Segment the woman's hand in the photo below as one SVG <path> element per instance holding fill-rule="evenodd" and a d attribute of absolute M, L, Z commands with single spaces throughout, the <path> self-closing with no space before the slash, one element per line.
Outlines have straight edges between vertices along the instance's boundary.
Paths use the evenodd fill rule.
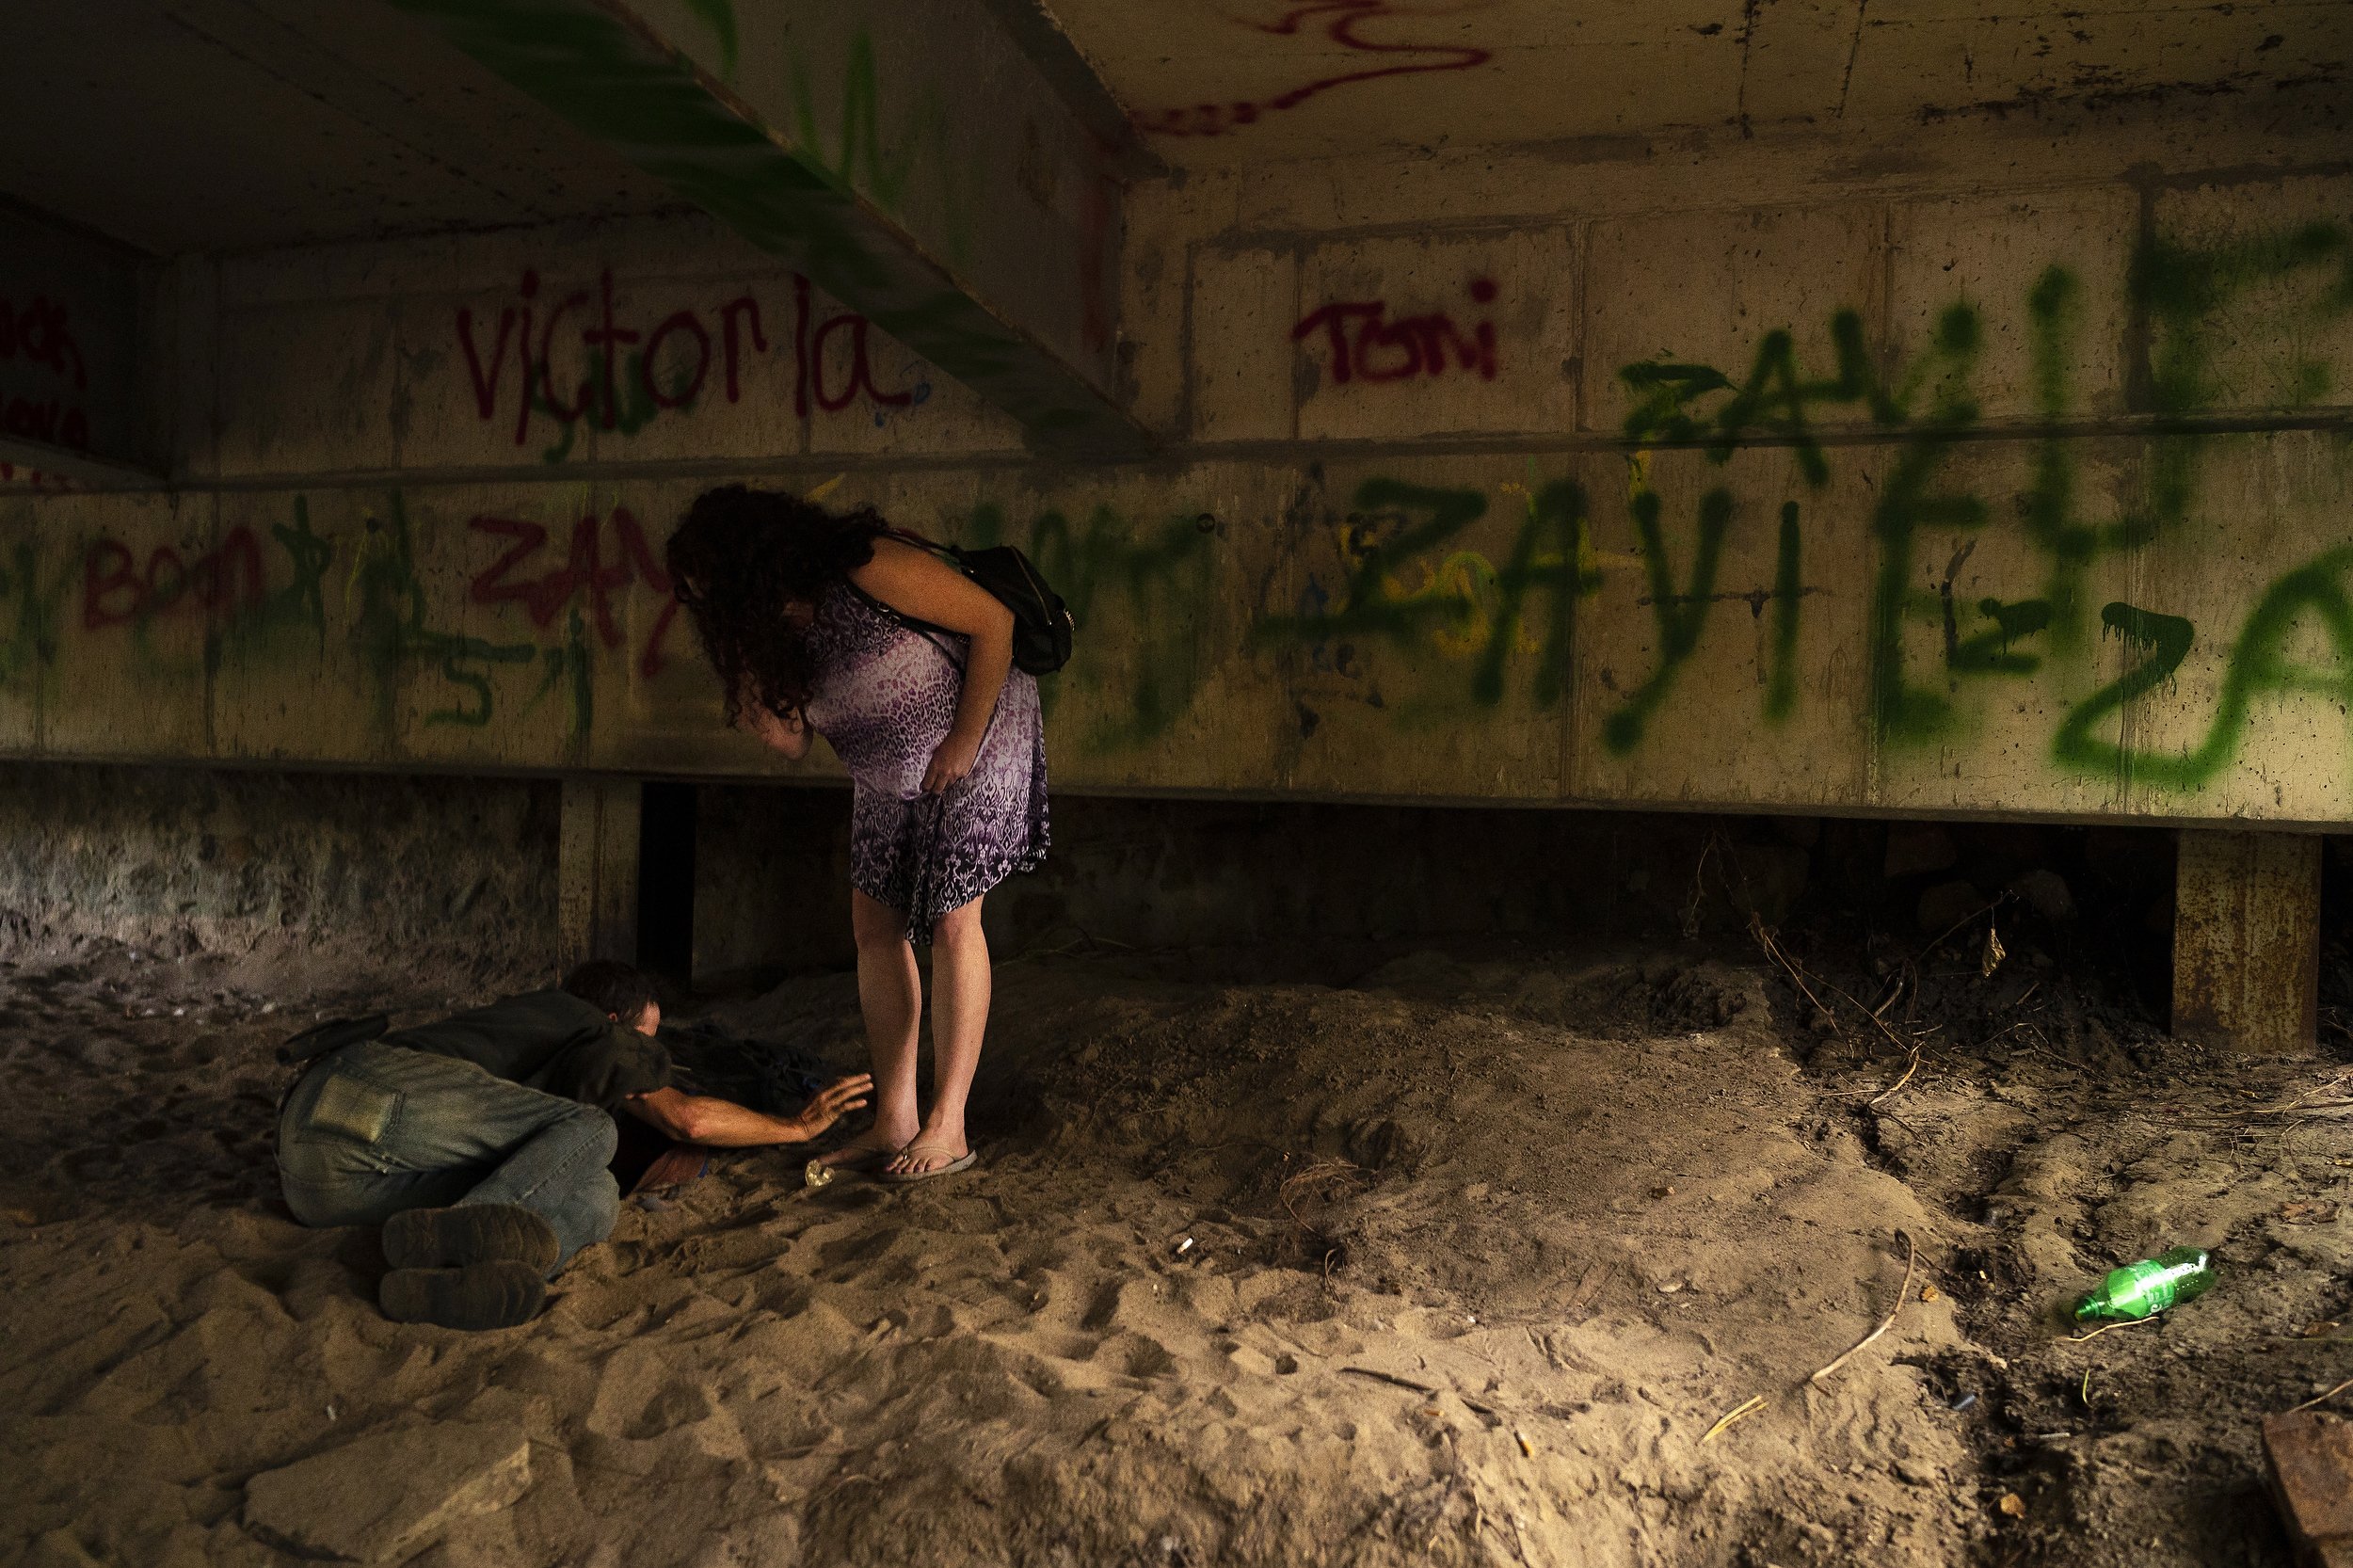
<path fill-rule="evenodd" d="M 870 1074 L 859 1074 L 838 1080 L 820 1090 L 792 1121 L 802 1142 L 812 1141 L 821 1136 L 843 1115 L 866 1105 L 873 1083 Z"/>
<path fill-rule="evenodd" d="M 982 743 L 981 737 L 967 737 L 960 728 L 953 728 L 933 754 L 921 783 L 922 792 L 929 794 L 942 794 L 970 773 L 976 762 Z"/>
<path fill-rule="evenodd" d="M 969 638 L 962 684 L 951 731 L 932 756 L 920 786 L 924 794 L 941 794 L 971 772 L 1012 666 L 1013 615 L 1006 606 L 936 556 L 895 540 L 877 539 L 872 560 L 850 572 L 852 584 L 895 611 Z"/>

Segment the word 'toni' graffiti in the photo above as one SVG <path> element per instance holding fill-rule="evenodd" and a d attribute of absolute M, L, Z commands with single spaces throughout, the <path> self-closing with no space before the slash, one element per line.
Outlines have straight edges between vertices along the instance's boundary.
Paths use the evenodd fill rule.
<path fill-rule="evenodd" d="M 1480 320 L 1467 334 L 1443 311 L 1390 319 L 1386 301 L 1327 303 L 1304 317 L 1290 330 L 1290 341 L 1303 344 L 1322 333 L 1335 385 L 1356 380 L 1385 382 L 1444 377 L 1450 366 L 1492 382 L 1497 375 L 1497 339 L 1493 322 Z M 1467 294 L 1476 304 L 1490 304 L 1498 293 L 1494 281 L 1482 278 L 1470 282 Z"/>

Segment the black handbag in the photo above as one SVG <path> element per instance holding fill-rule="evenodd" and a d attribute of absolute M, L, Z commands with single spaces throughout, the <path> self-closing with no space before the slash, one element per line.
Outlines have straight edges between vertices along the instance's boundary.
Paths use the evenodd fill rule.
<path fill-rule="evenodd" d="M 1067 664 L 1073 650 L 1074 620 L 1064 600 L 1049 586 L 1022 550 L 1008 544 L 972 550 L 938 543 L 904 530 L 889 529 L 887 536 L 940 555 L 1007 607 L 1014 616 L 1012 664 L 1035 677 L 1055 673 Z M 902 621 L 924 631 L 941 630 L 899 615 Z"/>

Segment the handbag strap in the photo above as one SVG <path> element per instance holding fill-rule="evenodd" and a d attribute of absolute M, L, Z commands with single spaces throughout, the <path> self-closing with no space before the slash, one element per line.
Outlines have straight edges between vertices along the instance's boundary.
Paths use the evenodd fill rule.
<path fill-rule="evenodd" d="M 887 525 L 880 530 L 880 536 L 923 550 L 934 554 L 953 559 L 960 556 L 960 552 L 954 546 L 943 544 L 909 530 L 894 525 Z"/>
<path fill-rule="evenodd" d="M 862 588 L 845 576 L 840 581 L 856 596 L 875 612 L 894 621 L 904 629 L 931 642 L 961 675 L 965 668 L 964 662 L 941 638 L 961 634 L 904 613 Z"/>

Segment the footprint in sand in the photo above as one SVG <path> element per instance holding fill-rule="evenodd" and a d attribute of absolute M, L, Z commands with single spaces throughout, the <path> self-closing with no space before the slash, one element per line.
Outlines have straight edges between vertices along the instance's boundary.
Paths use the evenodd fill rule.
<path fill-rule="evenodd" d="M 706 1419 L 713 1413 L 713 1404 L 700 1385 L 680 1383 L 664 1387 L 647 1403 L 634 1419 L 626 1424 L 619 1434 L 633 1441 L 646 1441 L 663 1436 L 673 1430 Z"/>

